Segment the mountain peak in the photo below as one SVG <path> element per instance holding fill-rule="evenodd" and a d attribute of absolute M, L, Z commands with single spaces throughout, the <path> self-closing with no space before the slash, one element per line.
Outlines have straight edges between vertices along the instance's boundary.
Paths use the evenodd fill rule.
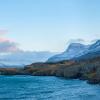
<path fill-rule="evenodd" d="M 78 43 L 71 43 L 68 47 L 67 51 L 66 49 L 67 52 L 72 49 L 74 50 L 78 49 L 76 50 L 80 49 L 84 49 L 86 46 L 84 44 Z"/>
<path fill-rule="evenodd" d="M 68 46 L 71 47 L 83 47 L 84 45 L 80 43 L 72 43 Z"/>

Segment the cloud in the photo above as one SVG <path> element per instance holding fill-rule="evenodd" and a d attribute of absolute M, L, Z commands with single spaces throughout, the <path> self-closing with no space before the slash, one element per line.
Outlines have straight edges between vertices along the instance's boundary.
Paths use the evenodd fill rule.
<path fill-rule="evenodd" d="M 19 47 L 18 49 L 18 44 L 7 39 L 0 38 L 0 53 L 7 53 L 20 51 Z"/>
<path fill-rule="evenodd" d="M 0 29 L 0 53 L 11 53 L 21 51 L 18 47 L 18 44 L 14 42 L 9 39 L 3 37 L 5 36 L 2 36 L 8 33 L 8 30 L 4 29 Z"/>

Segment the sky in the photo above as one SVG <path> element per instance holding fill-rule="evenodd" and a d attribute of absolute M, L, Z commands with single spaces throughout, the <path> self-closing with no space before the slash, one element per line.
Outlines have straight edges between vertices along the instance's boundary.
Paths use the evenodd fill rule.
<path fill-rule="evenodd" d="M 11 52 L 21 49 L 19 50 L 34 51 L 46 51 L 57 52 L 61 52 L 66 49 L 67 43 L 72 40 L 82 40 L 89 41 L 93 40 L 98 39 L 100 38 L 100 0 L 0 0 L 0 47 L 1 51 L 13 51 Z"/>

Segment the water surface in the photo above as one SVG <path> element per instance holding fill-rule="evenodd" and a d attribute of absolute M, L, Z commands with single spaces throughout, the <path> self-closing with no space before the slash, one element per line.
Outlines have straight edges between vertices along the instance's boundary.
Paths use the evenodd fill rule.
<path fill-rule="evenodd" d="M 0 76 L 0 100 L 100 100 L 100 86 L 98 85 L 90 85 L 85 82 L 86 81 L 74 80 L 67 80 L 55 77 L 47 77 L 29 76 Z"/>

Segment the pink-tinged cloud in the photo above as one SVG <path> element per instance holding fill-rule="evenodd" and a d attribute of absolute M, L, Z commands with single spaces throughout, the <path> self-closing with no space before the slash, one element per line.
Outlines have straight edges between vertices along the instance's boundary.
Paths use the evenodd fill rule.
<path fill-rule="evenodd" d="M 0 42 L 6 42 L 4 41 L 8 42 L 7 41 L 9 42 L 11 40 L 4 38 L 0 38 Z"/>
<path fill-rule="evenodd" d="M 16 52 L 21 50 L 18 48 L 18 44 L 7 39 L 0 38 L 0 53 L 3 53 Z"/>

